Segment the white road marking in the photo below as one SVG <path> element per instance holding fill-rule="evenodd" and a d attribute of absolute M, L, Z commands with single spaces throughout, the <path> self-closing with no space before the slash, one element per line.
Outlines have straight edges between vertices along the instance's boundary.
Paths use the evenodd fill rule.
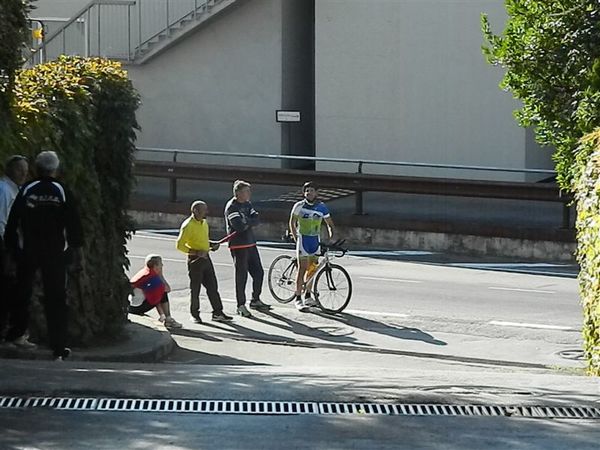
<path fill-rule="evenodd" d="M 569 267 L 572 265 L 568 264 L 545 263 L 450 263 L 449 266 L 454 266 L 474 268 L 537 268 Z"/>
<path fill-rule="evenodd" d="M 543 324 L 521 323 L 515 322 L 495 321 L 491 321 L 487 324 L 499 326 L 516 327 L 528 328 L 541 329 L 545 329 L 563 331 L 580 331 L 574 328 L 565 326 L 547 325 Z"/>
<path fill-rule="evenodd" d="M 406 283 L 421 284 L 422 282 L 423 281 L 413 280 L 400 279 L 392 278 L 372 277 L 366 277 L 362 276 L 364 277 L 358 277 L 366 280 L 385 281 L 395 282 Z"/>
<path fill-rule="evenodd" d="M 433 255 L 437 253 L 426 251 L 408 250 L 388 251 L 366 250 L 353 250 L 349 253 L 353 256 L 422 256 Z"/>
<path fill-rule="evenodd" d="M 360 315 L 375 316 L 381 316 L 390 317 L 405 318 L 409 317 L 409 315 L 400 313 L 382 312 L 369 311 L 365 310 L 359 310 L 348 309 L 344 310 L 344 312 L 352 314 Z"/>
<path fill-rule="evenodd" d="M 488 287 L 488 289 L 492 290 L 511 291 L 522 292 L 533 293 L 550 294 L 554 294 L 557 292 L 553 291 L 540 290 L 532 289 L 512 288 L 500 287 Z"/>
<path fill-rule="evenodd" d="M 176 240 L 176 237 L 170 238 L 162 237 L 151 235 L 144 235 L 136 234 L 135 237 L 141 239 L 148 239 L 157 240 L 168 241 L 172 242 Z"/>
<path fill-rule="evenodd" d="M 166 262 L 187 263 L 187 260 L 183 259 L 164 258 L 163 256 L 162 260 Z M 215 266 L 219 266 L 232 267 L 232 264 L 222 263 L 218 263 L 213 261 L 213 265 Z M 137 259 L 145 259 L 146 257 L 147 256 L 131 255 L 127 255 L 128 258 Z"/>

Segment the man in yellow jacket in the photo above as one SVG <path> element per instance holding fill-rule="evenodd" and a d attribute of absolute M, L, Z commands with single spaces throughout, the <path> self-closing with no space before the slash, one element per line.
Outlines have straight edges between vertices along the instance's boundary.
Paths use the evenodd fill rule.
<path fill-rule="evenodd" d="M 199 295 L 201 286 L 205 287 L 207 295 L 213 309 L 212 321 L 225 322 L 231 321 L 232 317 L 226 315 L 223 311 L 223 306 L 218 289 L 218 284 L 214 268 L 208 252 L 219 249 L 219 243 L 209 241 L 209 226 L 206 220 L 207 206 L 204 201 L 194 201 L 191 206 L 191 215 L 181 225 L 179 235 L 176 242 L 176 248 L 188 256 L 187 262 L 191 293 L 190 304 L 190 313 L 194 322 L 201 324 Z"/>

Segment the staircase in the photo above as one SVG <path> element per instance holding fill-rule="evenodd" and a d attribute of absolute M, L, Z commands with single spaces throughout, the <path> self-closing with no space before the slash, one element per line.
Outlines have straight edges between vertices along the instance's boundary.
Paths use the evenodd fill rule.
<path fill-rule="evenodd" d="M 159 54 L 240 0 L 93 0 L 61 27 L 45 38 L 42 43 L 34 44 L 26 65 L 33 65 L 53 60 L 62 55 L 98 56 L 118 60 L 130 64 L 143 64 Z"/>

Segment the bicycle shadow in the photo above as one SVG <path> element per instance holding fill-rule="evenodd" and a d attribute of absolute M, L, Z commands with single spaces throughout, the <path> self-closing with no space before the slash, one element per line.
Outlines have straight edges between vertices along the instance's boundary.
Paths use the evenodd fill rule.
<path fill-rule="evenodd" d="M 370 347 L 370 344 L 360 342 L 354 337 L 343 335 L 333 335 L 325 331 L 312 327 L 303 324 L 276 313 L 271 310 L 263 311 L 262 313 L 286 325 L 281 324 L 276 322 L 270 321 L 254 316 L 254 320 L 262 323 L 282 329 L 287 331 L 291 331 L 295 334 L 321 339 L 321 340 L 336 343 L 343 343 L 352 344 L 357 346 Z"/>
<path fill-rule="evenodd" d="M 328 314 L 321 311 L 316 311 L 313 313 L 325 318 L 342 323 L 349 326 L 399 339 L 421 341 L 428 344 L 442 346 L 448 345 L 445 341 L 440 340 L 428 333 L 416 328 L 400 326 L 395 326 L 347 313 L 332 314 Z"/>

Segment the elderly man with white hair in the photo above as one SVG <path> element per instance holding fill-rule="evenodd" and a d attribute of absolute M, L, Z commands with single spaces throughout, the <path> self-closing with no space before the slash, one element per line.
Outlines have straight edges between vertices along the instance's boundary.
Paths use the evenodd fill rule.
<path fill-rule="evenodd" d="M 4 238 L 5 228 L 12 205 L 19 191 L 19 187 L 23 185 L 27 178 L 28 174 L 28 163 L 26 158 L 21 155 L 13 155 L 7 159 L 4 165 L 4 177 L 0 178 L 0 341 L 4 339 L 8 317 L 9 302 L 12 301 L 15 295 L 15 282 L 14 273 L 10 273 L 7 255 L 4 244 Z"/>
<path fill-rule="evenodd" d="M 31 300 L 34 279 L 37 272 L 41 272 L 44 293 L 43 302 L 46 317 L 49 343 L 55 360 L 63 360 L 69 356 L 71 350 L 66 347 L 67 332 L 66 278 L 67 252 L 75 250 L 78 255 L 83 243 L 82 229 L 76 206 L 71 194 L 63 184 L 56 179 L 60 162 L 56 153 L 52 151 L 43 151 L 36 157 L 35 164 L 37 178 L 23 185 L 13 204 L 6 228 L 5 239 L 7 249 L 17 262 L 17 297 L 11 308 L 10 317 L 10 326 L 5 340 L 18 347 L 32 347 L 25 335 L 29 320 L 29 304 Z"/>

